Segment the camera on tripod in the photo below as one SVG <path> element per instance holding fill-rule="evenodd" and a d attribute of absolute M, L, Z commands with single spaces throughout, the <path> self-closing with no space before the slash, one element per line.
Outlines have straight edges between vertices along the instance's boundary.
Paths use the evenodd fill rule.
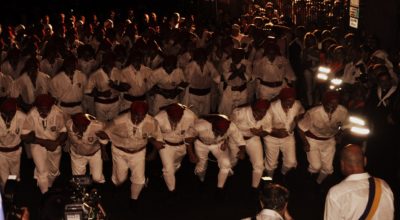
<path fill-rule="evenodd" d="M 9 175 L 9 176 L 5 185 L 3 201 L 4 203 L 4 211 L 5 219 L 8 220 L 17 220 L 22 219 L 25 209 L 16 204 L 15 197 L 18 185 L 17 176 L 15 175 Z"/>
<path fill-rule="evenodd" d="M 99 220 L 106 219 L 106 215 L 100 203 L 101 196 L 95 188 L 88 190 L 93 182 L 90 176 L 73 176 L 70 182 L 72 192 L 69 199 L 71 201 L 65 205 L 64 212 L 64 220 Z"/>

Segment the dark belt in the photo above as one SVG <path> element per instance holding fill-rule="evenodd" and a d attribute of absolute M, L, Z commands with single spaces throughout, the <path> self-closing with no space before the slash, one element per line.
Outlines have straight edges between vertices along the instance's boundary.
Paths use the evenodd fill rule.
<path fill-rule="evenodd" d="M 169 145 L 174 146 L 179 146 L 184 145 L 184 141 L 179 142 L 177 143 L 173 143 L 168 141 L 164 139 L 164 142 Z"/>
<path fill-rule="evenodd" d="M 262 79 L 258 78 L 260 81 L 260 82 L 262 85 L 274 88 L 279 87 L 283 84 L 283 81 L 279 81 L 273 82 L 263 81 Z"/>
<path fill-rule="evenodd" d="M 156 93 L 162 95 L 164 98 L 169 99 L 175 99 L 182 91 L 181 89 L 177 88 L 171 89 L 167 89 L 157 88 Z"/>
<path fill-rule="evenodd" d="M 254 136 L 249 137 L 251 136 L 243 136 L 244 140 L 248 140 L 252 138 Z"/>
<path fill-rule="evenodd" d="M 115 146 L 116 148 L 126 153 L 130 154 L 134 154 L 139 152 L 145 149 L 147 147 L 145 146 L 144 146 L 140 148 L 135 150 L 131 150 L 126 148 Z"/>
<path fill-rule="evenodd" d="M 129 94 L 126 94 L 126 92 L 123 96 L 123 98 L 127 100 L 132 102 L 137 101 L 144 101 L 146 100 L 146 96 L 145 95 L 139 96 L 133 96 Z"/>
<path fill-rule="evenodd" d="M 116 102 L 120 99 L 119 98 L 117 95 L 116 97 L 109 99 L 101 99 L 97 97 L 94 98 L 94 101 L 98 103 L 105 104 L 111 104 Z"/>
<path fill-rule="evenodd" d="M 320 137 L 317 136 L 312 133 L 313 132 L 308 131 L 304 133 L 306 134 L 305 135 L 310 138 L 323 141 L 326 140 L 328 140 L 332 138 L 330 137 L 326 138 Z"/>
<path fill-rule="evenodd" d="M 197 141 L 198 140 L 202 143 L 206 145 L 212 145 L 221 144 L 225 142 L 223 141 L 221 141 L 217 143 L 213 143 L 209 144 L 204 142 L 200 139 L 198 137 Z"/>
<path fill-rule="evenodd" d="M 203 96 L 207 95 L 211 92 L 211 88 L 204 89 L 200 89 L 194 88 L 189 87 L 189 93 L 199 96 Z"/>
<path fill-rule="evenodd" d="M 16 146 L 10 148 L 6 147 L 0 147 L 0 152 L 12 152 L 17 151 L 20 147 L 20 145 L 16 145 Z"/>
<path fill-rule="evenodd" d="M 100 149 L 99 147 L 99 149 L 94 152 L 95 153 L 87 154 L 83 154 L 77 153 L 74 149 L 73 151 L 77 154 L 81 156 L 89 156 L 87 157 L 92 156 L 94 156 Z"/>
<path fill-rule="evenodd" d="M 238 86 L 233 86 L 231 87 L 231 91 L 236 91 L 240 92 L 244 91 L 247 87 L 246 82 L 245 84 Z"/>
<path fill-rule="evenodd" d="M 77 101 L 79 102 L 60 102 L 60 106 L 70 108 L 75 107 L 81 105 L 81 101 Z"/>

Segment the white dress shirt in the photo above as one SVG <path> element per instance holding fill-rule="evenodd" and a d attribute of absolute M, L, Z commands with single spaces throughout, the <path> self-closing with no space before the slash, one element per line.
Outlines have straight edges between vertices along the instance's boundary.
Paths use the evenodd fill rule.
<path fill-rule="evenodd" d="M 263 122 L 267 119 L 265 114 L 264 117 L 258 121 L 255 120 L 252 110 L 250 106 L 246 106 L 246 107 L 237 108 L 233 110 L 231 117 L 232 122 L 236 125 L 244 137 L 253 137 L 254 135 L 250 130 L 251 128 L 255 128 L 259 129 L 265 122 Z"/>
<path fill-rule="evenodd" d="M 369 196 L 369 183 L 368 178 L 371 176 L 367 173 L 361 173 L 357 174 L 353 174 L 349 176 L 341 182 L 330 189 L 326 198 L 324 220 L 350 220 L 359 219 L 365 210 Z M 393 194 L 390 188 L 385 181 L 381 179 L 382 191 L 378 207 L 372 219 L 373 220 L 394 220 L 394 211 Z"/>
<path fill-rule="evenodd" d="M 49 90 L 50 78 L 50 76 L 44 73 L 39 71 L 36 78 L 36 82 L 33 82 L 26 72 L 24 73 L 14 81 L 14 85 L 13 85 L 11 93 L 11 97 L 17 98 L 21 96 L 23 101 L 28 104 L 32 104 L 35 100 L 38 95 L 43 94 L 47 94 Z"/>

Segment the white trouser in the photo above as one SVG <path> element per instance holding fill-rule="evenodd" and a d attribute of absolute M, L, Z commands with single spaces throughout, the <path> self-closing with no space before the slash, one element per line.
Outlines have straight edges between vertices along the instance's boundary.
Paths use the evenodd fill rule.
<path fill-rule="evenodd" d="M 60 175 L 59 168 L 61 157 L 62 151 L 61 153 L 61 148 L 59 145 L 54 152 L 49 151 L 44 147 L 40 145 L 36 144 L 31 144 L 31 151 L 33 160 L 35 164 L 34 178 L 37 180 L 37 183 L 42 193 L 46 193 L 53 183 L 56 177 Z"/>
<path fill-rule="evenodd" d="M 314 72 L 308 69 L 307 69 L 305 70 L 304 71 L 304 76 L 305 84 L 307 103 L 310 106 L 312 106 L 314 102 L 313 92 L 314 92 L 315 85 Z"/>
<path fill-rule="evenodd" d="M 159 151 L 159 154 L 163 165 L 163 169 L 162 170 L 164 179 L 169 191 L 174 191 L 175 189 L 176 181 L 175 177 L 175 173 L 179 168 L 181 166 L 181 162 L 183 158 L 186 154 L 186 147 L 184 144 L 179 146 L 173 146 L 166 144 L 164 148 Z"/>
<path fill-rule="evenodd" d="M 227 115 L 231 115 L 233 109 L 239 106 L 247 103 L 248 99 L 248 94 L 247 89 L 243 90 L 242 92 L 238 91 L 231 91 L 231 86 L 227 86 L 227 88 L 223 91 L 222 96 L 222 98 L 219 106 L 218 111 L 221 114 Z"/>
<path fill-rule="evenodd" d="M 329 174 L 333 173 L 333 159 L 335 154 L 335 150 L 336 142 L 334 138 L 332 138 L 328 140 L 317 140 L 312 138 L 306 137 L 308 142 L 310 146 L 310 150 L 311 151 L 307 152 L 307 157 L 309 164 L 308 170 L 312 173 L 316 173 L 320 172 L 325 174 Z"/>
<path fill-rule="evenodd" d="M 119 101 L 116 101 L 116 102 L 108 104 L 106 104 L 95 102 L 95 104 L 96 118 L 101 121 L 110 121 L 118 115 L 119 111 Z"/>
<path fill-rule="evenodd" d="M 124 152 L 118 149 L 113 145 L 112 148 L 112 157 L 113 165 L 112 178 L 111 176 L 112 182 L 116 185 L 120 185 L 127 180 L 128 173 L 128 169 L 130 169 L 131 173 L 130 179 L 132 184 L 131 185 L 131 199 L 138 199 L 141 191 L 145 183 L 145 161 L 146 149 L 132 154 Z"/>
<path fill-rule="evenodd" d="M 19 180 L 20 170 L 20 163 L 22 148 L 19 148 L 18 150 L 11 152 L 0 152 L 0 191 L 3 192 L 4 190 L 5 185 L 9 175 L 15 175 L 17 176 L 17 180 Z"/>
<path fill-rule="evenodd" d="M 91 174 L 94 182 L 100 183 L 104 183 L 105 179 L 103 175 L 103 162 L 101 156 L 101 150 L 98 150 L 94 155 L 90 156 L 83 156 L 78 154 L 72 149 L 70 152 L 71 160 L 71 164 L 72 174 L 75 175 L 85 175 L 86 171 L 86 165 L 89 164 Z"/>
<path fill-rule="evenodd" d="M 191 110 L 198 115 L 199 115 L 210 114 L 211 98 L 210 94 L 205 95 L 203 96 L 199 96 L 192 94 L 187 91 L 187 93 L 185 96 L 184 101 L 183 105 L 184 104 L 189 107 L 190 107 Z"/>
<path fill-rule="evenodd" d="M 252 175 L 252 187 L 256 189 L 259 185 L 262 174 L 264 169 L 263 158 L 263 153 L 262 144 L 259 136 L 254 136 L 247 140 L 246 141 L 246 152 L 248 155 L 253 168 Z"/>
<path fill-rule="evenodd" d="M 284 86 L 275 87 L 271 87 L 265 86 L 261 84 L 258 84 L 256 94 L 258 99 L 264 99 L 271 100 L 277 96 L 280 92 L 280 91 L 283 87 Z"/>
<path fill-rule="evenodd" d="M 198 140 L 194 142 L 195 151 L 200 161 L 196 165 L 195 170 L 195 174 L 199 176 L 200 180 L 203 181 L 205 176 L 208 163 L 208 155 L 210 151 L 214 156 L 217 160 L 219 169 L 217 188 L 223 188 L 228 176 L 230 172 L 232 172 L 231 168 L 232 168 L 230 159 L 229 154 L 229 150 L 222 151 L 220 148 L 221 144 L 217 144 L 207 145 Z"/>
<path fill-rule="evenodd" d="M 285 175 L 288 170 L 297 166 L 295 143 L 294 135 L 289 135 L 288 137 L 282 138 L 277 138 L 270 136 L 266 136 L 264 139 L 266 146 L 266 152 L 265 166 L 266 170 L 272 173 L 276 168 L 278 164 L 278 159 L 280 151 L 282 152 L 283 156 L 283 164 L 281 172 Z"/>
<path fill-rule="evenodd" d="M 179 102 L 178 97 L 178 96 L 174 99 L 168 99 L 163 96 L 159 94 L 155 94 L 154 97 L 154 99 L 152 103 L 151 113 L 155 115 L 160 111 L 160 108 L 166 106 L 170 104 Z"/>

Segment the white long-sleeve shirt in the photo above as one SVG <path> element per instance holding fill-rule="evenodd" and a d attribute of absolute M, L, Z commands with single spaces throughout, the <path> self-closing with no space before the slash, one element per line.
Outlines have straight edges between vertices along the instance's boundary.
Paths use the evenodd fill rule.
<path fill-rule="evenodd" d="M 346 108 L 340 105 L 336 109 L 331 115 L 327 113 L 322 105 L 313 108 L 307 111 L 302 120 L 299 121 L 298 125 L 301 130 L 305 131 L 309 131 L 318 137 L 325 138 L 331 138 L 335 136 L 339 130 L 339 127 L 344 125 L 347 120 L 348 116 L 348 112 Z"/>
<path fill-rule="evenodd" d="M 280 129 L 286 129 L 286 130 L 289 134 L 293 134 L 293 129 L 295 128 L 296 124 L 295 118 L 304 113 L 304 109 L 300 102 L 296 100 L 292 107 L 287 111 L 289 112 L 285 112 L 282 107 L 281 100 L 276 100 L 278 101 L 273 102 L 268 110 L 266 114 L 266 119 L 264 125 L 263 123 L 263 127 L 267 132 L 271 132 L 273 128 Z"/>
<path fill-rule="evenodd" d="M 265 125 L 266 115 L 261 119 L 258 121 L 255 120 L 252 110 L 250 106 L 245 106 L 247 107 L 242 107 L 234 109 L 232 114 L 230 118 L 233 123 L 237 126 L 241 133 L 244 137 L 252 137 L 255 135 L 249 130 L 252 128 L 260 128 L 264 123 Z"/>
<path fill-rule="evenodd" d="M 199 140 L 203 143 L 208 145 L 215 144 L 220 144 L 228 138 L 232 139 L 232 140 L 235 144 L 235 146 L 243 146 L 247 144 L 244 140 L 242 135 L 239 130 L 235 124 L 231 122 L 229 127 L 225 134 L 221 136 L 215 136 L 212 127 L 212 123 L 204 119 L 199 118 L 194 124 L 193 127 L 190 128 L 188 133 L 188 137 L 198 137 Z"/>

